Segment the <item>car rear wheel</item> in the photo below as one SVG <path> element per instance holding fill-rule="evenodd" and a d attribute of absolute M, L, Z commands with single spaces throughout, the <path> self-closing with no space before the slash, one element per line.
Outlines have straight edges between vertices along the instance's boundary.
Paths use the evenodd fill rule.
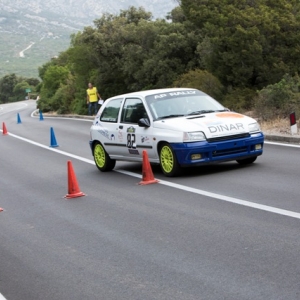
<path fill-rule="evenodd" d="M 237 160 L 238 163 L 242 165 L 245 165 L 253 163 L 257 158 L 257 156 L 253 157 L 245 159 Z"/>
<path fill-rule="evenodd" d="M 96 143 L 93 148 L 93 154 L 95 163 L 98 169 L 103 172 L 110 171 L 115 167 L 115 165 L 116 161 L 111 159 L 107 153 L 104 148 L 100 143 Z"/>
<path fill-rule="evenodd" d="M 179 175 L 181 169 L 178 163 L 176 156 L 171 147 L 168 143 L 163 143 L 160 148 L 159 153 L 160 165 L 162 170 L 165 175 L 169 177 L 173 177 Z"/>

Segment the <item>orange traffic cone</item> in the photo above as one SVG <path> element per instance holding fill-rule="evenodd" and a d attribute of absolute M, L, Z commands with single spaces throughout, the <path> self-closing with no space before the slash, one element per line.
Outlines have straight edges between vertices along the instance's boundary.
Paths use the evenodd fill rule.
<path fill-rule="evenodd" d="M 4 122 L 3 123 L 3 135 L 7 135 L 8 134 L 6 126 Z"/>
<path fill-rule="evenodd" d="M 150 163 L 148 158 L 148 154 L 146 150 L 143 150 L 143 158 L 142 175 L 142 181 L 138 183 L 141 185 L 145 185 L 150 184 L 157 183 L 160 181 L 155 179 L 152 171 Z"/>
<path fill-rule="evenodd" d="M 64 197 L 67 198 L 74 198 L 84 196 L 86 195 L 82 192 L 80 190 L 76 177 L 71 161 L 69 161 L 67 162 L 68 172 L 68 194 Z"/>

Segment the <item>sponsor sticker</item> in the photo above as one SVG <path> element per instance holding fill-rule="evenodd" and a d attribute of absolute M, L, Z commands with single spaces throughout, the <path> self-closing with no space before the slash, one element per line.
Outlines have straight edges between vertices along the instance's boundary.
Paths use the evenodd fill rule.
<path fill-rule="evenodd" d="M 217 133 L 223 133 L 235 131 L 238 132 L 245 132 L 244 124 L 242 123 L 234 123 L 230 124 L 214 125 L 207 126 L 211 134 Z"/>
<path fill-rule="evenodd" d="M 129 148 L 128 150 L 130 154 L 137 155 L 139 155 L 139 151 L 136 149 L 131 149 Z"/>
<path fill-rule="evenodd" d="M 145 143 L 150 141 L 148 140 L 150 140 L 148 136 L 141 136 L 141 143 Z"/>
<path fill-rule="evenodd" d="M 123 132 L 122 131 L 118 131 L 118 138 L 121 143 L 123 140 Z"/>
<path fill-rule="evenodd" d="M 111 140 L 112 135 L 110 135 L 107 129 L 103 128 L 101 124 L 99 124 L 101 123 L 97 124 L 100 128 L 96 131 L 98 132 L 103 136 L 108 139 Z"/>
<path fill-rule="evenodd" d="M 132 125 L 131 127 L 127 128 L 127 132 L 130 133 L 135 133 L 135 129 Z"/>
<path fill-rule="evenodd" d="M 244 115 L 236 113 L 230 112 L 223 112 L 225 113 L 220 113 L 215 115 L 216 117 L 221 118 L 244 118 Z"/>
<path fill-rule="evenodd" d="M 195 95 L 197 91 L 191 90 L 189 91 L 178 91 L 166 93 L 153 95 L 155 100 L 157 99 L 161 99 L 167 97 L 175 97 L 191 95 Z"/>

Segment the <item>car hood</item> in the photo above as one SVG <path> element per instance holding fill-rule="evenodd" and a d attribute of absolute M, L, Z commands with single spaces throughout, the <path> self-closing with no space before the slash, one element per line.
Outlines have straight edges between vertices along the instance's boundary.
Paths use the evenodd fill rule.
<path fill-rule="evenodd" d="M 165 119 L 154 122 L 153 127 L 163 129 L 167 129 L 177 131 L 188 132 L 201 131 L 205 133 L 206 138 L 210 138 L 226 136 L 239 134 L 248 133 L 249 131 L 248 125 L 257 121 L 251 118 L 238 113 L 230 112 L 219 112 L 217 113 L 212 113 L 192 116 L 188 116 L 176 118 Z"/>

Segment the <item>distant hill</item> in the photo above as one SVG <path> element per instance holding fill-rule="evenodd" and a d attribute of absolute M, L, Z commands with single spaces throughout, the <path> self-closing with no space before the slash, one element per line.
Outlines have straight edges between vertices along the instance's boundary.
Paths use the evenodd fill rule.
<path fill-rule="evenodd" d="M 28 77 L 37 77 L 38 73 L 37 68 L 69 47 L 70 39 L 70 34 L 82 30 L 85 26 L 92 25 L 93 21 L 101 16 L 105 12 L 116 14 L 122 9 L 126 9 L 130 6 L 134 6 L 138 7 L 143 6 L 147 11 L 151 11 L 155 18 L 163 18 L 177 5 L 175 0 L 88 0 L 0 0 L 0 78 L 5 75 L 11 73 Z"/>

